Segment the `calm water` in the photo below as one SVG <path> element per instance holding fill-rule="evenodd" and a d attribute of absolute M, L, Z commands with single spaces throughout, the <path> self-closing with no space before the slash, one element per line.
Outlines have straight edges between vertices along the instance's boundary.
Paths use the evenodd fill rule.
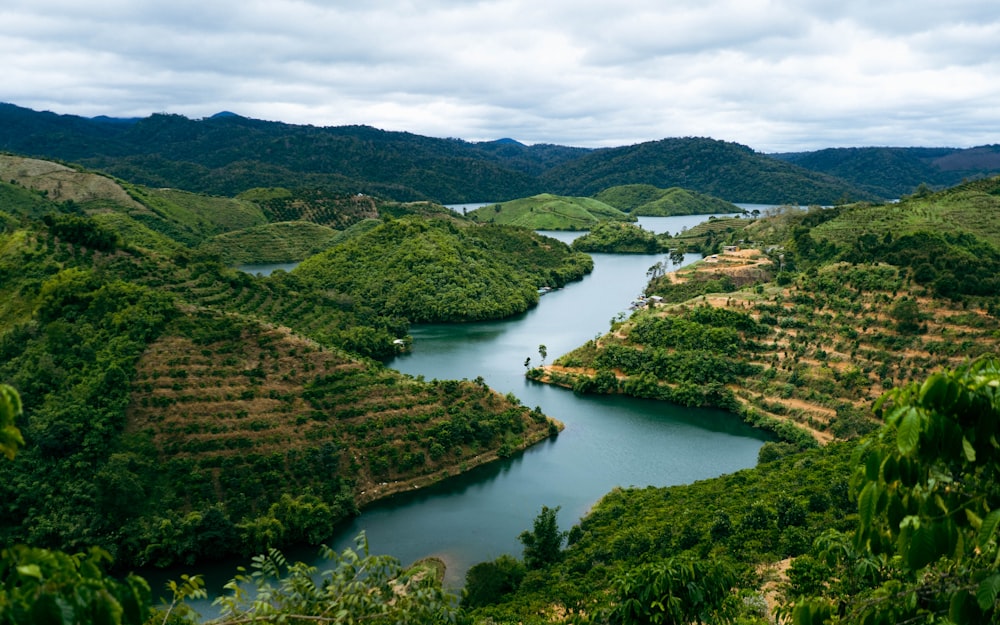
<path fill-rule="evenodd" d="M 335 538 L 337 549 L 349 546 L 360 531 L 365 531 L 373 551 L 392 554 L 406 563 L 432 554 L 449 563 L 447 583 L 459 587 L 470 565 L 507 553 L 521 555 L 517 535 L 529 527 L 542 506 L 561 506 L 559 518 L 564 529 L 575 523 L 605 493 L 617 486 L 671 485 L 691 482 L 753 466 L 764 435 L 740 423 L 733 415 L 717 410 L 688 409 L 657 402 L 606 396 L 578 396 L 571 391 L 525 380 L 524 360 L 540 364 L 539 344 L 547 346 L 548 362 L 608 330 L 611 319 L 626 310 L 647 284 L 646 269 L 667 258 L 663 255 L 594 255 L 595 271 L 581 281 L 543 296 L 538 307 L 516 318 L 498 322 L 413 326 L 413 352 L 399 357 L 389 364 L 402 372 L 428 379 L 472 379 L 481 375 L 490 386 L 503 393 L 513 392 L 528 407 L 540 406 L 544 412 L 567 426 L 557 439 L 538 445 L 516 458 L 489 466 L 416 493 L 398 496 L 370 507 Z M 706 220 L 707 216 L 671 218 L 644 218 L 641 223 L 648 230 L 676 232 Z M 571 240 L 580 233 L 554 233 L 563 240 Z"/>
<path fill-rule="evenodd" d="M 353 545 L 355 537 L 364 530 L 373 553 L 391 554 L 406 564 L 425 556 L 439 556 L 448 564 L 446 584 L 459 588 L 470 565 L 507 553 L 521 555 L 517 534 L 529 528 L 542 506 L 561 506 L 559 521 L 564 530 L 576 522 L 600 497 L 615 487 L 683 484 L 751 467 L 766 436 L 742 424 L 735 416 L 718 410 L 689 409 L 651 401 L 593 395 L 579 396 L 571 391 L 525 380 L 524 360 L 540 364 L 539 345 L 547 346 L 547 362 L 606 332 L 613 317 L 626 311 L 645 286 L 647 269 L 659 261 L 669 262 L 665 255 L 594 255 L 595 270 L 583 280 L 543 296 L 538 307 L 515 318 L 497 322 L 412 327 L 413 351 L 389 363 L 401 372 L 429 379 L 473 379 L 481 375 L 491 387 L 503 393 L 513 392 L 527 407 L 537 406 L 567 427 L 557 438 L 533 447 L 517 457 L 480 468 L 421 491 L 399 495 L 369 507 L 327 543 L 339 550 Z M 675 233 L 705 220 L 707 216 L 641 219 L 645 229 Z M 570 241 L 581 233 L 555 233 L 561 240 Z M 223 581 L 233 576 L 234 565 L 221 572 Z M 204 605 L 195 606 L 207 617 L 212 611 Z M 289 554 L 308 559 L 315 552 Z M 685 263 L 698 258 L 690 254 Z"/>

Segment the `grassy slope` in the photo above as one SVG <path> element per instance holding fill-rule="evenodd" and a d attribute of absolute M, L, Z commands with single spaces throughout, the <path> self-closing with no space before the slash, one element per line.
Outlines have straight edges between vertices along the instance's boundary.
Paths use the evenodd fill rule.
<path fill-rule="evenodd" d="M 896 237 L 922 230 L 939 233 L 970 232 L 996 246 L 1000 246 L 1000 177 L 966 183 L 945 191 L 918 197 L 911 197 L 900 203 L 874 206 L 860 205 L 851 208 L 836 219 L 819 225 L 812 233 L 816 239 L 827 239 L 839 244 L 848 243 L 867 233 L 883 234 L 890 231 Z"/>
<path fill-rule="evenodd" d="M 743 212 L 732 203 L 711 196 L 676 187 L 660 189 L 651 185 L 635 184 L 637 185 L 622 185 L 606 189 L 593 197 L 630 214 L 637 216 L 663 216 Z"/>
<path fill-rule="evenodd" d="M 483 207 L 468 213 L 468 217 L 476 221 L 520 226 L 538 230 L 586 230 L 600 221 L 608 219 L 629 220 L 629 216 L 619 210 L 592 198 L 557 196 L 550 194 L 542 194 L 534 196 Z"/>

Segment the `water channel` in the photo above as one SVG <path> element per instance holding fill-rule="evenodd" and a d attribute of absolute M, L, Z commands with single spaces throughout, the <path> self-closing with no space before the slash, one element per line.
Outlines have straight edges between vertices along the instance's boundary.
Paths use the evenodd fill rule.
<path fill-rule="evenodd" d="M 758 450 L 767 437 L 724 411 L 684 408 L 659 402 L 621 397 L 578 395 L 571 391 L 529 381 L 525 377 L 525 358 L 540 365 L 539 345 L 547 346 L 548 362 L 608 330 L 611 319 L 626 310 L 647 284 L 646 270 L 658 261 L 670 262 L 665 255 L 624 255 L 594 254 L 595 270 L 582 280 L 542 296 L 539 306 L 515 318 L 495 322 L 414 326 L 412 351 L 388 364 L 399 371 L 428 379 L 473 379 L 481 375 L 494 390 L 515 395 L 523 402 L 564 423 L 567 428 L 555 439 L 544 442 L 515 457 L 480 468 L 425 489 L 395 496 L 369 506 L 327 543 L 339 551 L 354 544 L 355 536 L 364 531 L 373 553 L 394 555 L 405 565 L 425 556 L 440 556 L 447 564 L 446 586 L 459 589 L 469 566 L 505 553 L 520 556 L 519 532 L 529 528 L 542 506 L 560 506 L 559 523 L 566 530 L 606 493 L 616 487 L 684 484 L 755 466 Z M 708 218 L 699 217 L 643 218 L 644 229 L 676 232 Z M 577 233 L 550 233 L 567 242 Z M 698 258 L 690 254 L 685 263 Z"/>

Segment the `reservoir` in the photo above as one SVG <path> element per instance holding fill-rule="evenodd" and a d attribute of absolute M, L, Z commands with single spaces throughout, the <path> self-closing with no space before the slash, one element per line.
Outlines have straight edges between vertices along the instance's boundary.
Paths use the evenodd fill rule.
<path fill-rule="evenodd" d="M 328 544 L 339 550 L 352 546 L 358 533 L 365 531 L 372 553 L 393 555 L 405 565 L 425 556 L 438 556 L 448 564 L 446 585 L 460 589 L 469 566 L 507 553 L 520 557 L 522 548 L 516 537 L 531 526 L 542 506 L 560 506 L 559 523 L 566 530 L 606 493 L 616 487 L 684 484 L 754 466 L 759 448 L 769 438 L 725 411 L 685 408 L 661 402 L 616 396 L 578 395 L 567 389 L 527 381 L 524 363 L 529 357 L 533 366 L 543 363 L 538 346 L 546 345 L 546 363 L 608 331 L 612 319 L 628 310 L 647 282 L 646 270 L 659 261 L 670 264 L 666 255 L 628 255 L 594 254 L 595 271 L 580 281 L 542 296 L 537 307 L 514 318 L 493 322 L 412 326 L 413 350 L 388 363 L 393 369 L 427 379 L 474 379 L 480 375 L 496 391 L 515 394 L 525 406 L 538 408 L 567 426 L 557 438 L 542 443 L 513 458 L 486 466 L 417 492 L 398 495 L 369 506 Z M 676 232 L 705 220 L 707 215 L 664 218 L 642 218 L 640 222 L 648 230 Z M 546 233 L 568 242 L 580 233 Z M 684 262 L 691 262 L 699 257 L 691 254 Z"/>

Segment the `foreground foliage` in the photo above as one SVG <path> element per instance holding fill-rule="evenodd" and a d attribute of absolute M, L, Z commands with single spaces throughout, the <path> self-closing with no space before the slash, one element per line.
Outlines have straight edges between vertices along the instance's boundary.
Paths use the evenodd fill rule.
<path fill-rule="evenodd" d="M 821 598 L 797 600 L 792 614 L 797 625 L 837 622 L 886 623 L 915 622 L 994 623 L 1000 621 L 1000 551 L 998 547 L 1000 512 L 1000 360 L 986 359 L 956 371 L 932 374 L 926 381 L 898 388 L 881 399 L 880 407 L 886 411 L 886 428 L 859 448 L 853 482 L 858 498 L 859 521 L 853 543 L 829 553 L 830 579 L 850 579 L 849 569 L 865 563 L 869 570 L 854 589 L 831 582 Z"/>
<path fill-rule="evenodd" d="M 346 549 L 340 554 L 324 547 L 321 553 L 329 568 L 323 569 L 300 562 L 290 563 L 280 551 L 272 550 L 253 558 L 250 573 L 242 572 L 226 585 L 227 593 L 213 602 L 220 610 L 220 617 L 206 621 L 212 625 L 234 625 L 247 622 L 296 624 L 317 623 L 350 625 L 358 623 L 390 624 L 401 623 L 464 623 L 455 596 L 442 589 L 441 580 L 428 568 L 417 566 L 404 570 L 397 559 L 387 556 L 370 555 L 366 538 L 362 535 L 358 539 L 356 549 Z M 198 578 L 187 578 L 182 585 L 172 584 L 174 602 L 162 612 L 164 623 L 171 614 L 186 622 L 198 622 L 198 616 L 182 602 L 187 598 L 204 598 L 205 593 Z"/>

